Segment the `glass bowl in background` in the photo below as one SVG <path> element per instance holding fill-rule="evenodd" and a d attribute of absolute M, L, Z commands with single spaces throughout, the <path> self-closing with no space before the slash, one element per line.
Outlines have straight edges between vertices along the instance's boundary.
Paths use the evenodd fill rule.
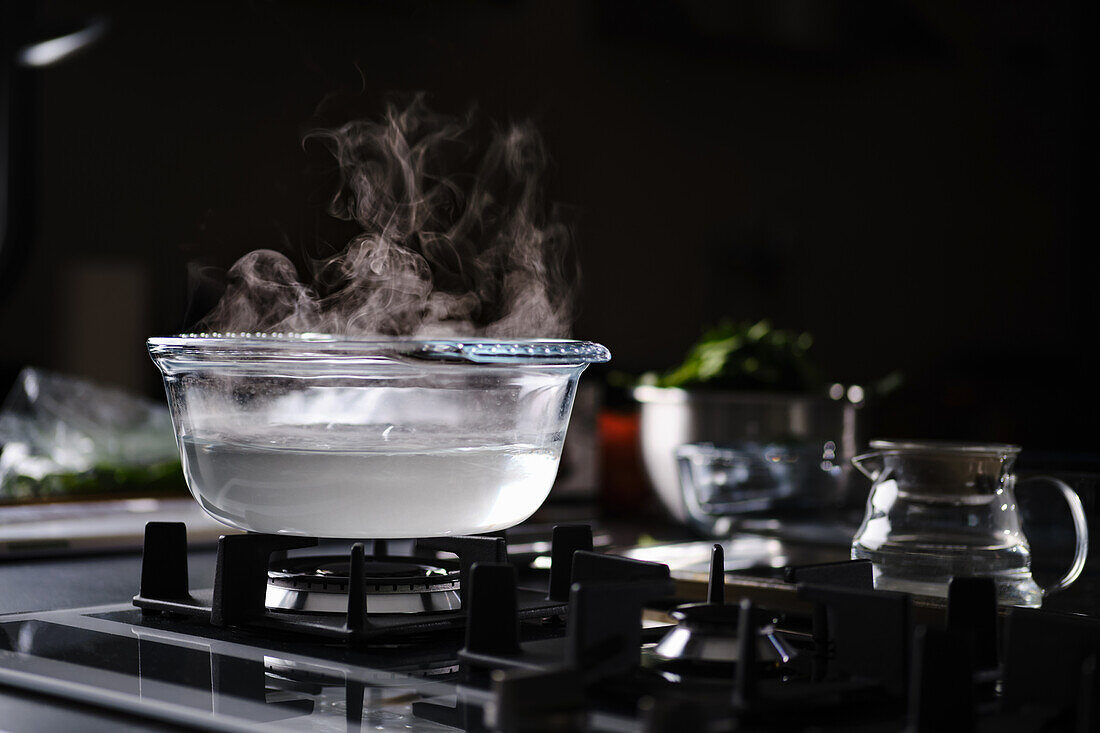
<path fill-rule="evenodd" d="M 683 505 L 689 517 L 698 525 L 713 525 L 718 519 L 811 505 L 823 501 L 824 497 L 814 495 L 814 486 L 820 492 L 830 476 L 831 464 L 823 467 L 823 450 L 820 444 L 802 442 L 782 443 L 761 443 L 747 441 L 719 446 L 708 442 L 683 445 L 676 452 Z"/>

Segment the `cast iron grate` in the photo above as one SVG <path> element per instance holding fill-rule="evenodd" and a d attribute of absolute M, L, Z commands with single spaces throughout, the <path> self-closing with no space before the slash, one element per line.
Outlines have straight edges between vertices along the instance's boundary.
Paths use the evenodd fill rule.
<path fill-rule="evenodd" d="M 213 590 L 191 591 L 188 586 L 186 528 L 182 523 L 150 522 L 146 527 L 140 591 L 132 602 L 145 613 L 173 614 L 200 619 L 215 625 L 300 635 L 355 644 L 360 644 L 464 628 L 466 621 L 465 609 L 411 614 L 368 614 L 364 606 L 364 563 L 368 560 L 361 543 L 352 546 L 347 562 L 350 569 L 347 613 L 327 616 L 269 609 L 265 604 L 271 555 L 317 545 L 317 539 L 258 534 L 226 535 L 219 540 Z M 554 528 L 552 548 L 553 563 L 549 593 L 529 588 L 517 588 L 515 616 L 517 620 L 545 619 L 563 615 L 568 611 L 568 599 L 562 597 L 562 588 L 568 589 L 575 552 L 592 549 L 592 534 L 589 526 L 569 525 Z M 506 562 L 507 548 L 503 537 L 470 536 L 417 540 L 417 551 L 450 552 L 458 557 L 453 562 L 460 574 L 460 593 L 464 606 L 472 568 L 478 564 Z"/>

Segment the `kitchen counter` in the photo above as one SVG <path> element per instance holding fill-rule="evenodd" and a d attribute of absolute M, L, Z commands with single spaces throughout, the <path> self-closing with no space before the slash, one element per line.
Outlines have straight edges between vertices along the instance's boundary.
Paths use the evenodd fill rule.
<path fill-rule="evenodd" d="M 52 609 L 80 607 L 128 601 L 138 592 L 141 569 L 141 552 L 127 552 L 37 559 L 0 561 L 0 614 L 16 613 Z M 188 571 L 192 588 L 209 587 L 212 582 L 216 552 L 210 547 L 189 552 Z"/>

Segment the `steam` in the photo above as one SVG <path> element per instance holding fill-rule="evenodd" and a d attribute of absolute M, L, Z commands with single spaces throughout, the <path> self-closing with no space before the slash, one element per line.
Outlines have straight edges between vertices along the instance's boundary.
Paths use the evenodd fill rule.
<path fill-rule="evenodd" d="M 319 332 L 350 336 L 401 335 L 417 336 L 558 337 L 567 335 L 572 321 L 572 286 L 577 272 L 565 263 L 570 234 L 554 210 L 546 210 L 541 192 L 548 157 L 536 129 L 528 122 L 496 130 L 480 145 L 474 115 L 451 116 L 434 113 L 419 95 L 403 108 L 391 103 L 380 121 L 353 121 L 338 128 L 313 131 L 306 138 L 323 143 L 339 164 L 340 184 L 329 209 L 334 216 L 356 222 L 361 230 L 338 255 L 314 263 L 305 281 L 289 258 L 274 250 L 253 250 L 229 269 L 228 286 L 219 304 L 199 324 L 204 330 L 242 332 Z"/>

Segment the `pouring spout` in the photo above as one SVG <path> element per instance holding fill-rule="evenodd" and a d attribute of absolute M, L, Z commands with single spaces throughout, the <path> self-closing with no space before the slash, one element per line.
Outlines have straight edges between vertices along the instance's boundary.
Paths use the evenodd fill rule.
<path fill-rule="evenodd" d="M 884 468 L 883 454 L 879 451 L 874 451 L 854 457 L 851 460 L 853 466 L 873 482 L 877 480 L 881 474 Z"/>

